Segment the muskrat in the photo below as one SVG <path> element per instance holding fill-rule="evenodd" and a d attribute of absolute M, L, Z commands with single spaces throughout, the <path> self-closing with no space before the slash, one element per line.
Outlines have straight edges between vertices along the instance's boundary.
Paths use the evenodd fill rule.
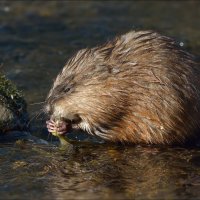
<path fill-rule="evenodd" d="M 70 59 L 57 77 L 49 94 L 46 100 L 46 112 L 51 116 L 49 121 L 47 121 L 47 127 L 50 132 L 57 130 L 59 134 L 65 134 L 70 127 L 74 128 L 78 128 L 91 134 L 112 142 L 116 142 L 140 144 L 183 144 L 197 138 L 200 125 L 200 68 L 199 63 L 194 56 L 182 49 L 179 44 L 172 39 L 152 31 L 132 31 L 104 44 L 90 49 L 88 48 L 80 50 Z M 56 127 L 55 118 L 61 120 L 61 125 Z"/>

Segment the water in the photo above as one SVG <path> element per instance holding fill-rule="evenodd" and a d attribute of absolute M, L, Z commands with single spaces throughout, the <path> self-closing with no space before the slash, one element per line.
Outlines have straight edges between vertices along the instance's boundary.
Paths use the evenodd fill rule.
<path fill-rule="evenodd" d="M 66 150 L 60 150 L 52 146 L 31 144 L 23 145 L 17 145 L 7 144 L 0 146 L 1 174 L 0 172 L 0 192 L 3 199 L 17 198 L 22 199 L 34 199 L 38 198 L 47 199 L 131 199 L 191 199 L 198 198 L 200 194 L 200 150 L 194 149 L 142 147 L 129 147 L 93 145 L 89 146 L 76 147 Z"/>
<path fill-rule="evenodd" d="M 196 1 L 134 1 L 122 1 L 97 2 L 81 1 L 49 1 L 45 2 L 39 1 L 0 1 L 0 63 L 3 63 L 3 71 L 24 93 L 29 106 L 29 112 L 33 115 L 42 107 L 33 103 L 44 101 L 54 79 L 69 57 L 79 49 L 94 46 L 101 43 L 118 34 L 124 33 L 132 29 L 153 29 L 176 39 L 192 53 L 199 55 L 200 49 L 199 33 L 200 29 L 200 2 Z M 0 159 L 1 163 L 0 174 L 0 199 L 67 199 L 187 199 L 200 199 L 200 149 L 144 147 L 138 146 L 132 146 L 99 145 L 95 144 L 72 147 L 63 151 L 53 144 L 49 138 L 50 145 L 31 143 L 5 143 L 0 145 Z M 38 118 L 32 123 L 34 134 L 46 140 L 48 135 L 44 126 L 44 120 Z"/>

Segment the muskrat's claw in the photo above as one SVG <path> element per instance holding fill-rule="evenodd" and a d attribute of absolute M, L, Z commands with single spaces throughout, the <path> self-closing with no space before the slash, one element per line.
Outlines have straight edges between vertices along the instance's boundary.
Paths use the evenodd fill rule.
<path fill-rule="evenodd" d="M 67 123 L 62 121 L 61 123 L 60 121 L 57 127 L 57 130 L 58 134 L 63 134 L 69 131 L 69 127 Z"/>
<path fill-rule="evenodd" d="M 55 124 L 56 123 L 52 122 L 52 120 L 47 120 L 49 121 L 46 121 L 47 128 L 49 132 L 54 132 L 55 130 Z"/>
<path fill-rule="evenodd" d="M 61 135 L 67 133 L 69 130 L 69 124 L 63 121 L 56 122 L 51 119 L 51 120 L 46 121 L 48 131 L 56 135 L 58 134 Z"/>

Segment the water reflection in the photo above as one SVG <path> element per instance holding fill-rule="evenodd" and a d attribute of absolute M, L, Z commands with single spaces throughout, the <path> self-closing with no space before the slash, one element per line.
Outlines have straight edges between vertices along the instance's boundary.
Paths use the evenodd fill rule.
<path fill-rule="evenodd" d="M 62 199 L 66 197 L 72 198 L 95 199 L 100 197 L 104 199 L 108 198 L 121 199 L 130 199 L 134 198 L 145 199 L 158 199 L 162 197 L 162 199 L 193 198 L 199 193 L 200 179 L 200 170 L 193 165 L 194 153 L 199 158 L 197 150 L 175 149 L 163 149 L 147 147 L 134 147 L 130 148 L 120 147 L 100 147 L 96 148 L 93 147 L 89 148 L 84 148 L 76 149 L 68 155 L 65 154 L 62 158 L 61 164 L 54 178 L 52 189 L 55 196 Z M 195 190 L 196 194 L 191 192 L 187 192 Z"/>
<path fill-rule="evenodd" d="M 6 199 L 15 198 L 28 198 L 33 199 L 42 197 L 46 199 L 81 199 L 134 199 L 190 199 L 197 198 L 200 194 L 200 171 L 199 167 L 200 163 L 200 149 L 169 148 L 147 147 L 130 147 L 106 145 L 74 146 L 65 150 L 61 150 L 57 147 L 52 145 L 41 145 L 28 143 L 20 144 L 5 144 L 0 146 L 0 159 L 1 163 L 0 184 L 0 192 Z"/>

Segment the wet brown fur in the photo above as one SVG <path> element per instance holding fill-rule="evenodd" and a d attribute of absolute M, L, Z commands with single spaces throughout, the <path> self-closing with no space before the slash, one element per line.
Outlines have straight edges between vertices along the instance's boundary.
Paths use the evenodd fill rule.
<path fill-rule="evenodd" d="M 81 50 L 73 57 L 68 62 L 56 79 L 47 99 L 47 110 L 52 116 L 73 120 L 74 116 L 79 116 L 81 121 L 77 122 L 77 126 L 91 134 L 96 135 L 107 140 L 115 142 L 141 143 L 152 144 L 179 144 L 184 143 L 191 139 L 196 137 L 200 124 L 200 67 L 193 56 L 183 50 L 171 39 L 151 31 L 132 31 L 100 46 L 90 49 L 85 49 Z"/>

